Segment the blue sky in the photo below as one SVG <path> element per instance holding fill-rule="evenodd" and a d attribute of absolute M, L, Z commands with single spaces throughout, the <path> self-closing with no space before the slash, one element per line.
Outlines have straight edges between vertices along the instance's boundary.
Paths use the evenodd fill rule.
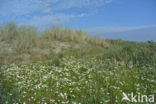
<path fill-rule="evenodd" d="M 44 29 L 53 25 L 60 25 L 73 28 L 76 29 L 82 29 L 86 31 L 91 34 L 94 34 L 99 35 L 103 37 L 114 39 L 118 38 L 122 38 L 125 40 L 132 40 L 141 41 L 152 40 L 156 41 L 156 0 L 0 0 L 0 25 L 4 24 L 10 21 L 13 21 L 20 25 L 31 25 L 36 27 L 41 30 L 45 30 Z M 144 38 L 138 39 L 140 35 L 143 30 L 147 35 L 147 38 L 145 34 Z M 122 34 L 126 35 L 127 33 L 128 37 L 126 39 Z M 149 29 L 152 31 L 145 31 L 146 29 L 147 30 Z M 131 37 L 130 33 L 134 35 Z M 110 33 L 110 38 L 109 36 Z"/>

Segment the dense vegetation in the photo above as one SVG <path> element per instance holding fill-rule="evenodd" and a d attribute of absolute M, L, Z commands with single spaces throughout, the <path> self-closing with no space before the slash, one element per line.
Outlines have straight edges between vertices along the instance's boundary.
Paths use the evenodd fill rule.
<path fill-rule="evenodd" d="M 138 93 L 147 95 L 156 94 L 156 43 L 151 41 L 145 42 L 134 42 L 118 40 L 109 40 L 93 36 L 89 36 L 81 30 L 73 30 L 66 28 L 54 27 L 45 31 L 44 33 L 40 34 L 32 27 L 21 26 L 21 27 L 16 26 L 14 23 L 10 23 L 0 28 L 0 98 L 0 104 L 11 104 L 15 103 L 34 104 L 119 104 L 132 103 L 127 101 L 122 101 L 122 92 L 128 93 L 132 92 L 136 94 Z"/>
<path fill-rule="evenodd" d="M 14 24 L 15 23 L 10 23 L 0 28 L 0 48 L 4 50 L 0 50 L 0 60 L 1 64 L 20 63 L 30 63 L 33 61 L 40 60 L 51 59 L 60 54 L 63 54 L 59 52 L 70 54 L 69 51 L 73 51 L 73 53 L 78 54 L 83 51 L 86 52 L 85 50 L 88 50 L 88 46 L 90 51 L 86 51 L 88 52 L 97 53 L 95 52 L 99 50 L 101 53 L 101 49 L 108 46 L 107 42 L 104 39 L 93 36 L 94 37 L 89 37 L 86 33 L 81 30 L 73 30 L 66 28 L 54 27 L 51 29 L 47 29 L 44 33 L 40 34 L 39 35 L 35 28 L 28 26 L 23 26 L 19 27 Z M 92 50 L 92 48 L 95 48 L 98 47 L 97 50 Z"/>

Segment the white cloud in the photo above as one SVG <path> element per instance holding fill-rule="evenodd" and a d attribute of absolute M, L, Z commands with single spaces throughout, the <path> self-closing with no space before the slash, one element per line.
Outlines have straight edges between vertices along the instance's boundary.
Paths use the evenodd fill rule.
<path fill-rule="evenodd" d="M 32 24 L 34 25 L 40 23 L 46 25 L 50 23 L 55 24 L 56 22 L 56 24 L 65 22 L 72 18 L 76 18 L 80 17 L 89 16 L 91 12 L 93 12 L 92 10 L 88 10 L 84 12 L 78 13 L 74 12 L 68 13 L 64 13 L 64 10 L 67 10 L 72 8 L 76 8 L 83 9 L 90 8 L 94 7 L 94 9 L 105 4 L 112 2 L 112 0 L 4 0 L 0 2 L 2 6 L 0 8 L 0 16 L 4 18 L 9 16 L 8 20 L 9 19 L 8 21 L 4 21 L 4 22 L 8 22 L 10 17 L 11 19 L 11 21 L 17 21 L 17 18 L 22 17 L 22 21 L 23 22 L 19 24 L 24 24 L 24 23 L 28 24 Z M 24 18 L 26 17 L 26 16 L 30 16 L 29 20 Z M 23 21 L 24 19 L 25 19 L 25 21 Z"/>
<path fill-rule="evenodd" d="M 61 2 L 57 5 L 55 9 L 57 10 L 61 10 L 68 9 L 76 7 L 78 8 L 89 7 L 89 8 L 94 7 L 98 7 L 105 4 L 110 3 L 113 1 L 111 0 L 67 0 L 69 1 L 65 0 L 61 0 L 63 1 Z"/>
<path fill-rule="evenodd" d="M 142 26 L 107 26 L 97 27 L 85 29 L 90 33 L 93 34 L 97 34 L 112 33 L 123 32 L 133 30 L 144 29 L 145 28 L 154 27 L 154 25 L 150 26 L 152 25 L 146 25 Z"/>
<path fill-rule="evenodd" d="M 2 15 L 12 14 L 16 16 L 21 15 L 25 15 L 38 11 L 48 12 L 52 10 L 58 10 L 62 9 L 60 10 L 69 9 L 75 7 L 81 8 L 86 7 L 96 7 L 112 2 L 112 0 L 13 0 L 9 1 L 5 0 L 7 1 L 3 1 L 2 0 L 1 5 L 3 4 L 4 5 L 0 7 L 1 13 L 0 11 L 0 15 L 4 14 Z"/>
<path fill-rule="evenodd" d="M 43 13 L 49 13 L 47 14 L 51 13 L 52 13 L 52 12 L 51 8 L 47 8 L 43 10 Z"/>
<path fill-rule="evenodd" d="M 46 26 L 56 25 L 60 25 L 65 22 L 69 20 L 70 19 L 76 17 L 74 15 L 60 14 L 49 14 L 51 15 L 39 16 L 35 16 L 30 20 L 28 20 L 20 24 L 21 25 L 30 25 L 40 28 L 38 29 L 43 29 L 48 27 Z"/>

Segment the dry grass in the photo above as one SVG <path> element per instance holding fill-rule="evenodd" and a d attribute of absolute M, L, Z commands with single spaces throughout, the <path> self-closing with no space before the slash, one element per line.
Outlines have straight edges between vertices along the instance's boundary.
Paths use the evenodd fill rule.
<path fill-rule="evenodd" d="M 67 42 L 68 46 L 68 47 L 65 48 L 67 50 L 71 48 L 81 48 L 76 50 L 82 50 L 84 49 L 80 46 L 93 46 L 101 49 L 108 46 L 107 42 L 104 39 L 96 37 L 92 37 L 88 35 L 87 34 L 87 33 L 81 30 L 73 30 L 69 28 L 57 27 L 55 27 L 55 26 L 50 29 L 47 29 L 42 35 L 38 33 L 36 29 L 34 27 L 28 26 L 18 26 L 14 23 L 12 22 L 10 23 L 5 25 L 0 28 L 0 46 L 2 50 L 0 52 L 0 62 L 3 63 L 7 64 L 12 63 L 28 62 L 31 63 L 29 62 L 45 59 L 45 60 L 48 59 L 55 57 L 56 57 L 56 55 L 64 49 L 64 45 L 66 45 Z M 11 50 L 9 51 L 4 49 L 7 48 Z M 78 52 L 80 52 L 80 51 L 76 52 L 79 54 L 83 54 Z M 6 46 L 4 45 L 9 44 Z M 57 43 L 57 44 L 54 43 L 58 42 Z M 60 44 L 65 44 L 63 45 Z"/>
<path fill-rule="evenodd" d="M 54 27 L 53 28 L 46 31 L 44 37 L 51 40 L 55 40 L 66 41 L 70 42 L 83 43 L 91 44 L 92 45 L 102 47 L 107 47 L 108 45 L 106 41 L 105 40 L 105 39 L 94 36 L 90 37 L 92 36 L 87 35 L 87 33 L 81 30 L 73 30 L 68 28 Z"/>

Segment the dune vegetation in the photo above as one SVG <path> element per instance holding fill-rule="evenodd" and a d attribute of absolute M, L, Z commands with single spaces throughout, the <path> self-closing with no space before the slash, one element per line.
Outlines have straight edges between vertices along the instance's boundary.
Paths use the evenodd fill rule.
<path fill-rule="evenodd" d="M 110 40 L 94 36 L 89 35 L 85 32 L 81 30 L 73 30 L 69 28 L 59 27 L 53 27 L 46 30 L 42 33 L 37 32 L 37 31 L 34 27 L 26 26 L 18 26 L 14 23 L 10 23 L 0 27 L 0 104 L 136 104 L 136 102 L 122 101 L 122 97 L 123 92 L 129 94 L 132 92 L 135 94 L 150 95 L 156 95 L 156 43 L 152 41 L 142 42 L 137 42 L 118 40 Z M 145 98 L 143 104 L 152 103 L 156 102 L 156 98 L 154 102 L 148 102 Z"/>

